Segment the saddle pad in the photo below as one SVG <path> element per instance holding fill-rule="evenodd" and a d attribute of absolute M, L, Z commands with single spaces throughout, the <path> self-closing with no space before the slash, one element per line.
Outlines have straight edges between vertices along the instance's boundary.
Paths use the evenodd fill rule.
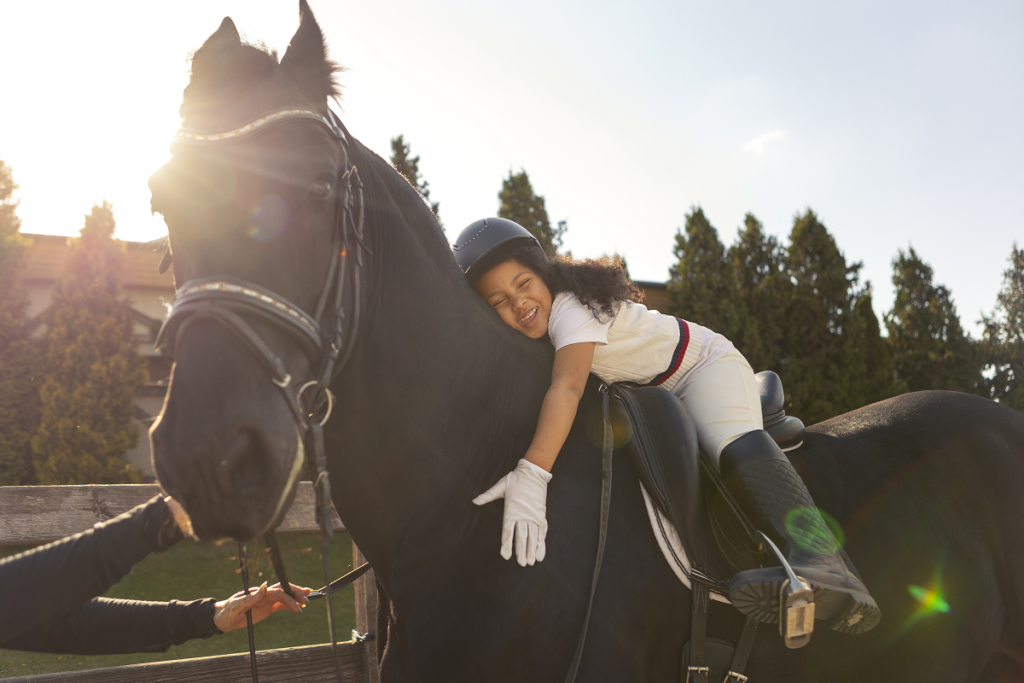
<path fill-rule="evenodd" d="M 657 510 L 645 488 L 640 484 L 641 489 L 654 535 L 661 550 L 668 564 L 677 577 L 688 589 L 692 589 L 689 575 L 690 569 L 690 563 L 682 544 L 677 529 Z M 727 604 L 731 604 L 728 597 L 716 591 L 710 590 L 711 599 Z"/>

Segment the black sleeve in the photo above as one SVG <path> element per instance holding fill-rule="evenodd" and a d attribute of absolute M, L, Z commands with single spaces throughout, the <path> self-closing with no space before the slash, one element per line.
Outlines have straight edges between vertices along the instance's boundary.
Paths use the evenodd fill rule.
<path fill-rule="evenodd" d="M 205 638 L 220 632 L 214 625 L 215 599 L 210 598 L 188 602 L 150 602 L 97 598 L 64 613 L 46 623 L 24 632 L 9 640 L 0 642 L 1 648 L 67 654 L 119 654 L 141 652 L 164 652 L 172 645 L 177 645 L 194 638 Z"/>
<path fill-rule="evenodd" d="M 0 647 L 20 634 L 54 622 L 61 615 L 104 593 L 131 570 L 134 565 L 152 552 L 162 551 L 183 538 L 169 509 L 159 496 L 149 502 L 119 516 L 96 525 L 93 529 L 0 561 Z"/>

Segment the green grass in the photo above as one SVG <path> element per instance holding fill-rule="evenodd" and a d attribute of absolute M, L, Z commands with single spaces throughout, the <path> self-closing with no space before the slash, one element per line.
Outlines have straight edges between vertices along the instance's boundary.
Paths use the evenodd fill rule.
<path fill-rule="evenodd" d="M 162 554 L 151 555 L 137 565 L 132 572 L 105 595 L 112 598 L 165 601 L 171 599 L 186 600 L 209 597 L 223 599 L 242 589 L 235 543 L 198 543 L 186 540 Z M 236 653 L 248 651 L 246 631 L 242 629 L 227 634 L 189 641 L 166 652 L 119 655 L 58 655 L 0 650 L 0 677 L 18 676 Z M 329 642 L 324 600 L 315 600 L 301 615 L 285 611 L 277 613 L 255 626 L 255 642 L 258 650 L 317 644 Z M 318 589 L 323 583 L 318 538 L 312 534 L 279 535 L 279 541 L 290 582 Z M 355 623 L 353 587 L 332 595 L 338 639 L 347 641 Z M 262 541 L 248 545 L 251 585 L 277 582 Z M 352 569 L 352 544 L 347 534 L 338 533 L 330 545 L 330 563 L 332 580 Z M 24 549 L 0 547 L 0 558 L 14 554 Z"/>

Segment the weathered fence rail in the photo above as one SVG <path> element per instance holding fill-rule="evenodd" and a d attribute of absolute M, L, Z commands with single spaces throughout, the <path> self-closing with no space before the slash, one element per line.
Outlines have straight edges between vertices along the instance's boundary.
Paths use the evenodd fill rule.
<path fill-rule="evenodd" d="M 83 486 L 0 487 L 0 547 L 44 544 L 88 529 L 94 524 L 111 518 L 147 501 L 160 492 L 156 485 L 91 485 Z M 245 683 L 252 680 L 247 653 L 136 665 L 0 679 L 6 683 L 158 683 L 174 681 Z M 317 645 L 257 652 L 260 682 L 299 681 L 305 683 L 332 682 L 336 680 L 329 645 Z M 378 683 L 374 642 L 353 642 L 339 645 L 344 683 Z M 310 483 L 301 482 L 292 505 L 277 533 L 318 532 L 314 517 L 315 494 Z M 376 628 L 376 588 L 371 571 L 355 583 L 356 629 L 362 633 L 374 632 Z M 353 561 L 357 564 L 365 560 L 353 544 Z M 341 520 L 333 513 L 334 530 L 345 530 Z"/>

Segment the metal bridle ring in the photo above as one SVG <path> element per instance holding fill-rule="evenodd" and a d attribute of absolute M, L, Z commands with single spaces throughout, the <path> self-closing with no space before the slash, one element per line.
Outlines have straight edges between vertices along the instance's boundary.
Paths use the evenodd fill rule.
<path fill-rule="evenodd" d="M 333 410 L 334 398 L 332 393 L 329 388 L 324 388 L 324 392 L 327 398 L 327 407 L 324 416 L 319 422 L 322 427 L 328 420 Z M 302 385 L 299 389 L 296 395 L 296 400 L 301 407 L 301 399 L 303 394 L 306 389 L 312 386 L 316 387 L 321 384 L 317 381 L 313 380 Z"/>

